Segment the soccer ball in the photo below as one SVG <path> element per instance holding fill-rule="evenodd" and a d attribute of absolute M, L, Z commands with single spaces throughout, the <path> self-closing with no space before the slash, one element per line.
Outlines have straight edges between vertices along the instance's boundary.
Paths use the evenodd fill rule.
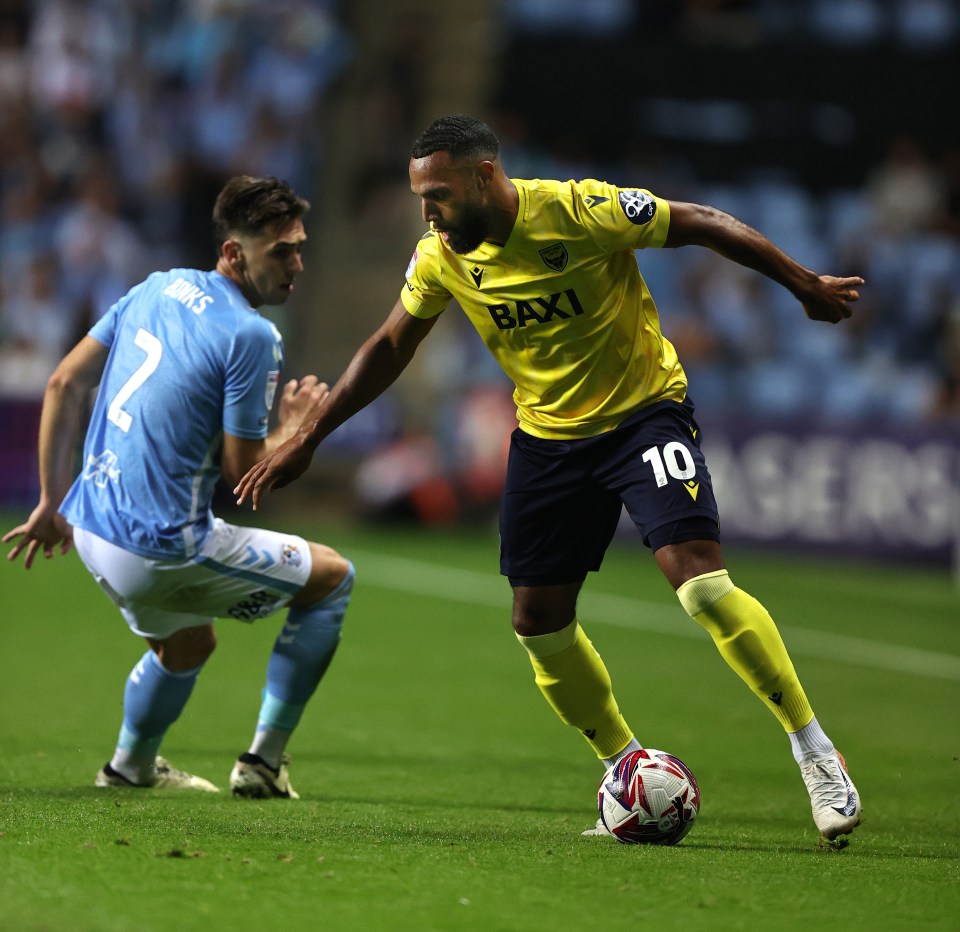
<path fill-rule="evenodd" d="M 606 771 L 600 784 L 598 794 L 599 815 L 606 829 L 621 842 L 628 844 L 673 845 L 680 841 L 691 829 L 700 809 L 700 790 L 696 779 L 688 767 L 675 756 L 659 750 L 644 749 L 626 754 Z"/>

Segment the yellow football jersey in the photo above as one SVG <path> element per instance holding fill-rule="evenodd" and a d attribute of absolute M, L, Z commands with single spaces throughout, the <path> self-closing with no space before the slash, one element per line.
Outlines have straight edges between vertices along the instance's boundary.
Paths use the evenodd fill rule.
<path fill-rule="evenodd" d="M 423 235 L 409 264 L 401 300 L 408 313 L 427 319 L 441 313 L 453 297 L 459 303 L 500 365 L 514 382 L 518 418 L 523 431 L 546 439 L 571 439 L 593 436 L 612 429 L 638 409 L 663 399 L 684 400 L 687 382 L 674 348 L 661 334 L 657 310 L 639 271 L 633 250 L 664 245 L 669 225 L 669 204 L 645 190 L 620 188 L 597 181 L 512 180 L 519 193 L 518 217 L 505 245 L 486 241 L 472 253 L 458 256 L 434 230 Z"/>

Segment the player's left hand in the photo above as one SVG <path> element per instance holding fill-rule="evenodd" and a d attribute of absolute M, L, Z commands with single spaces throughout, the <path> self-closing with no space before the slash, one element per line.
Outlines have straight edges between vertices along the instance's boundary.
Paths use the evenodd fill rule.
<path fill-rule="evenodd" d="M 299 380 L 293 378 L 285 384 L 280 399 L 278 415 L 280 424 L 296 427 L 300 425 L 308 414 L 322 403 L 329 394 L 329 387 L 327 383 L 319 381 L 315 375 L 308 375 Z"/>
<path fill-rule="evenodd" d="M 851 305 L 859 299 L 858 287 L 864 284 L 862 277 L 838 277 L 821 275 L 809 285 L 799 297 L 807 317 L 813 320 L 836 323 L 845 318 L 849 318 L 852 313 Z"/>
<path fill-rule="evenodd" d="M 38 550 L 42 548 L 45 558 L 51 559 L 58 544 L 61 555 L 66 554 L 71 548 L 73 535 L 72 528 L 54 507 L 38 504 L 26 522 L 7 532 L 2 539 L 3 544 L 21 538 L 13 546 L 7 555 L 8 561 L 15 561 L 25 548 L 24 569 L 30 569 Z"/>

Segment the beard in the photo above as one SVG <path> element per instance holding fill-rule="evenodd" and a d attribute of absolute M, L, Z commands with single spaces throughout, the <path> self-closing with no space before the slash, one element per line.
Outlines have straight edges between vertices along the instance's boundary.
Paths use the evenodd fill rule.
<path fill-rule="evenodd" d="M 468 204 L 463 208 L 459 221 L 456 226 L 442 230 L 446 235 L 448 245 L 456 254 L 467 254 L 478 248 L 488 234 L 490 226 L 489 212 L 481 206 Z"/>

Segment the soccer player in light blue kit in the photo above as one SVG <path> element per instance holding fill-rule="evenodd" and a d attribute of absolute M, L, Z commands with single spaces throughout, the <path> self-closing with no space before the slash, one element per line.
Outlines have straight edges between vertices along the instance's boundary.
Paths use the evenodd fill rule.
<path fill-rule="evenodd" d="M 212 219 L 220 252 L 215 271 L 180 269 L 154 273 L 117 302 L 59 364 L 45 391 L 39 438 L 41 498 L 27 521 L 6 534 L 3 542 L 16 540 L 7 558 L 14 561 L 22 550 L 27 570 L 41 547 L 47 558 L 75 543 L 81 559 L 132 629 L 150 644 L 125 683 L 123 724 L 113 756 L 95 776 L 97 787 L 165 787 L 218 791 L 212 782 L 171 766 L 157 751 L 168 729 L 179 716 L 216 641 L 214 619 L 228 617 L 250 622 L 290 605 L 269 661 L 258 721 L 250 749 L 239 757 L 229 778 L 235 796 L 298 798 L 290 783 L 284 748 L 337 649 L 355 575 L 352 564 L 332 549 L 297 536 L 229 525 L 211 514 L 211 499 L 220 474 L 232 485 L 260 459 L 293 434 L 306 414 L 326 399 L 327 387 L 313 376 L 287 382 L 281 392 L 278 426 L 268 434 L 268 421 L 283 361 L 282 336 L 255 308 L 285 303 L 302 268 L 303 217 L 310 206 L 282 181 L 241 176 L 229 180 L 217 198 Z M 89 390 L 100 385 L 86 438 L 80 475 L 72 479 L 73 453 Z"/>

